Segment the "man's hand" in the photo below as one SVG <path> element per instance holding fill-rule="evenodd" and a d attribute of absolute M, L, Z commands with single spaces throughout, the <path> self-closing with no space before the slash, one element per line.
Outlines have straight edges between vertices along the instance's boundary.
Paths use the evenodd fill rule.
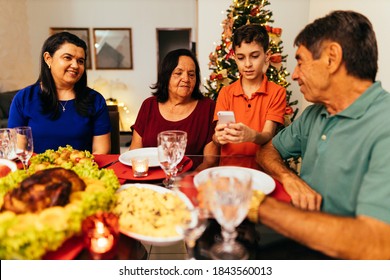
<path fill-rule="evenodd" d="M 296 176 L 288 176 L 287 178 L 283 179 L 282 183 L 286 191 L 290 196 L 292 200 L 292 204 L 296 207 L 305 210 L 315 211 L 319 211 L 321 206 L 322 198 L 320 194 L 316 192 L 307 184 L 303 180 Z"/>
<path fill-rule="evenodd" d="M 271 141 L 270 141 L 257 151 L 256 158 L 257 162 L 265 172 L 283 184 L 285 190 L 290 196 L 292 200 L 292 203 L 295 207 L 306 210 L 316 211 L 320 210 L 322 199 L 321 195 L 316 192 L 297 175 L 286 166 L 278 151 L 273 146 Z"/>

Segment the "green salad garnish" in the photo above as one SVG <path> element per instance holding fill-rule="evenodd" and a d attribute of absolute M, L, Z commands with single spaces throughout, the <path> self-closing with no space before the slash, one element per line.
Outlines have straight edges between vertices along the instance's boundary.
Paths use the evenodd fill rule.
<path fill-rule="evenodd" d="M 87 186 L 84 191 L 75 192 L 71 193 L 69 205 L 57 206 L 47 208 L 38 213 L 16 214 L 10 211 L 0 212 L 0 259 L 40 259 L 49 251 L 56 251 L 66 239 L 81 233 L 81 224 L 86 217 L 100 211 L 111 211 L 115 204 L 115 193 L 120 184 L 113 170 L 107 169 L 99 169 L 92 156 L 89 152 L 80 152 L 68 146 L 59 148 L 57 151 L 49 150 L 32 158 L 30 167 L 27 171 L 21 170 L 11 173 L 0 179 L 0 207 L 3 203 L 3 198 L 8 191 L 17 187 L 21 181 L 39 170 L 60 166 L 74 171 L 83 179 Z M 68 158 L 68 161 L 64 160 L 58 161 L 64 153 L 63 159 Z"/>

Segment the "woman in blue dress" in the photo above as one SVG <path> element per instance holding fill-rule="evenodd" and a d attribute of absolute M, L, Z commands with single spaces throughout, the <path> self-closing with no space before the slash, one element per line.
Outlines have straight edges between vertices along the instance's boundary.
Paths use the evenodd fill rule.
<path fill-rule="evenodd" d="M 32 128 L 34 147 L 34 152 L 41 153 L 48 149 L 57 149 L 61 146 L 70 145 L 77 150 L 87 150 L 95 154 L 106 154 L 110 152 L 110 121 L 107 106 L 104 98 L 101 94 L 87 86 L 86 61 L 87 47 L 86 43 L 75 35 L 67 32 L 62 32 L 50 36 L 43 45 L 41 55 L 41 68 L 39 77 L 36 83 L 21 90 L 15 96 L 10 109 L 9 127 L 28 126 Z"/>

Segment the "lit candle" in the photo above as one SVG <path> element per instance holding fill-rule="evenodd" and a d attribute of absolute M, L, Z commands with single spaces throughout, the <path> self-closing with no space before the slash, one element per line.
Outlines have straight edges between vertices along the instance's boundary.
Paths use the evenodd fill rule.
<path fill-rule="evenodd" d="M 105 230 L 104 228 L 104 224 L 102 222 L 98 221 L 97 221 L 95 225 L 96 225 L 96 233 L 102 235 L 100 234 L 104 234 Z"/>
<path fill-rule="evenodd" d="M 135 168 L 137 172 L 143 172 L 148 171 L 148 167 L 146 163 L 141 163 L 135 166 L 137 167 Z"/>
<path fill-rule="evenodd" d="M 148 171 L 149 167 L 148 158 L 136 157 L 137 158 L 132 158 L 132 162 L 133 176 L 136 177 L 143 177 L 148 175 Z"/>
<path fill-rule="evenodd" d="M 110 250 L 113 247 L 114 241 L 113 235 L 109 233 L 109 232 L 105 227 L 103 223 L 99 221 L 96 222 L 96 227 L 95 232 L 92 238 L 91 239 L 91 243 L 90 248 L 92 252 L 101 254 L 106 252 Z"/>
<path fill-rule="evenodd" d="M 119 231 L 118 216 L 112 213 L 104 213 L 100 211 L 95 214 L 88 217 L 83 221 L 82 226 L 83 238 L 85 247 L 88 249 L 90 254 L 93 259 L 113 259 L 115 255 L 117 250 L 117 246 L 119 235 Z"/>

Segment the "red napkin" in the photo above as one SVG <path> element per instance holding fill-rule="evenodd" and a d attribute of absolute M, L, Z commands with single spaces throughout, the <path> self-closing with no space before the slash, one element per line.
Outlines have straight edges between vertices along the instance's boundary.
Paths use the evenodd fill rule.
<path fill-rule="evenodd" d="M 120 162 L 118 162 L 107 168 L 108 169 L 113 169 L 115 173 L 119 179 L 134 180 L 142 180 L 140 181 L 151 180 L 163 179 L 165 178 L 165 174 L 163 170 L 159 167 L 150 167 L 148 171 L 148 175 L 144 177 L 134 177 L 133 174 L 132 167 L 127 165 L 125 165 Z"/>
<path fill-rule="evenodd" d="M 95 155 L 94 153 L 94 161 L 98 164 L 99 168 L 117 160 L 118 160 L 119 156 L 118 154 L 111 154 L 105 155 L 97 154 Z"/>
<path fill-rule="evenodd" d="M 118 178 L 121 179 L 137 181 L 144 181 L 157 180 L 164 179 L 165 177 L 165 172 L 159 167 L 150 167 L 148 173 L 148 175 L 144 177 L 134 177 L 133 174 L 132 167 L 119 162 L 115 164 L 112 164 L 114 165 L 108 167 L 108 169 L 113 169 Z M 190 161 L 190 162 L 186 164 L 181 172 L 182 173 L 183 173 L 189 170 L 192 166 L 192 161 Z M 188 157 L 185 156 L 182 161 L 183 163 Z"/>

